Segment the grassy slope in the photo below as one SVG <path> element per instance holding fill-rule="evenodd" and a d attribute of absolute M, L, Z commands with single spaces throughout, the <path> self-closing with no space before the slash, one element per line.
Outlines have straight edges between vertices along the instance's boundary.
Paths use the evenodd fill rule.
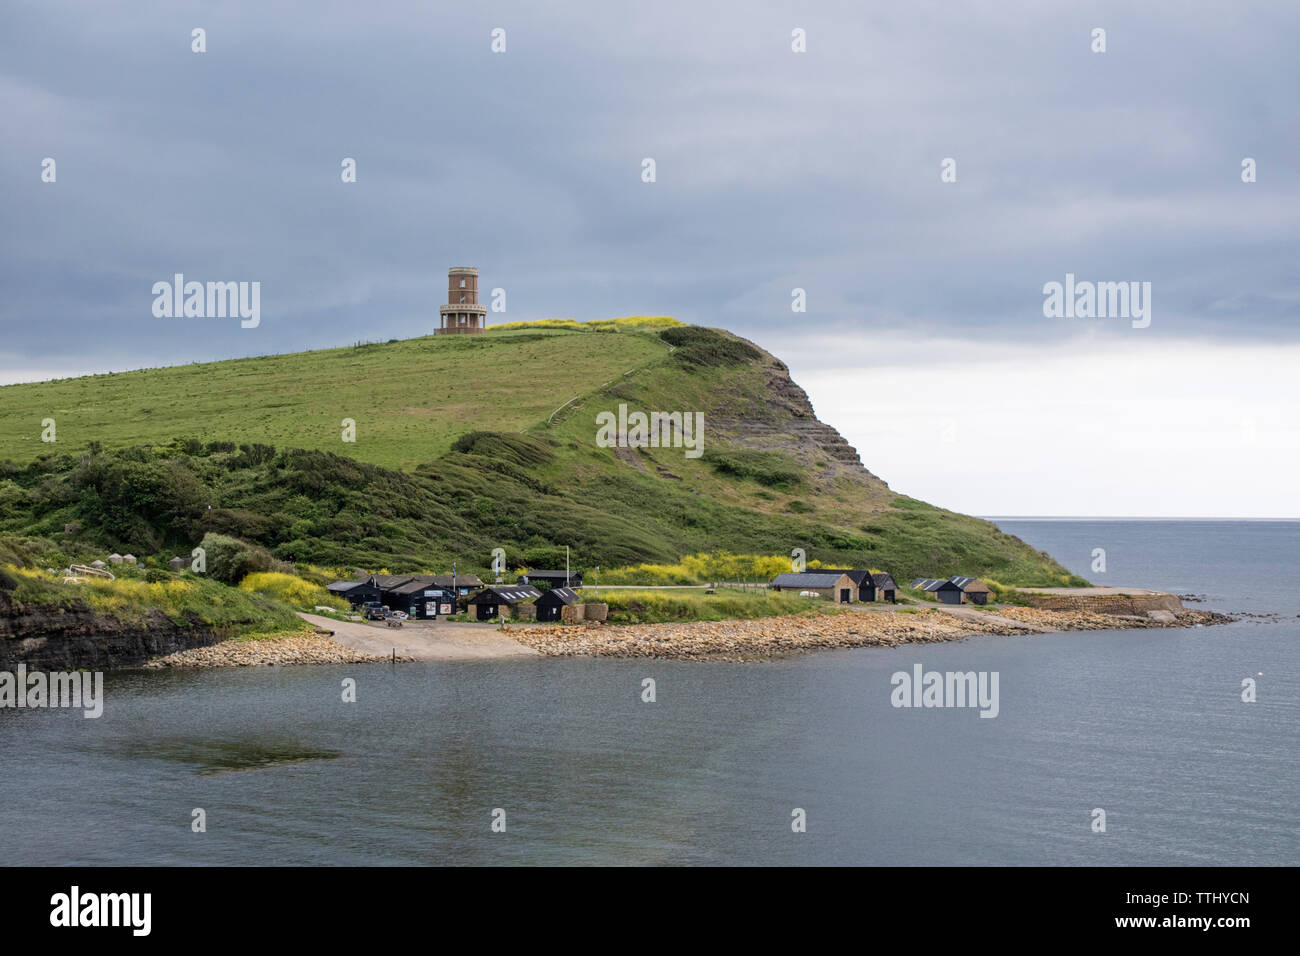
<path fill-rule="evenodd" d="M 93 440 L 110 449 L 185 436 L 328 450 L 392 468 L 407 469 L 444 453 L 456 437 L 471 428 L 516 431 L 543 419 L 575 394 L 667 354 L 666 345 L 647 335 L 521 331 L 481 336 L 432 336 L 388 343 L 58 380 L 50 382 L 0 387 L 0 458 L 26 463 L 47 452 L 79 452 Z M 41 443 L 41 420 L 56 419 L 57 447 Z M 340 422 L 347 417 L 357 421 L 357 444 L 343 444 Z M 556 335 L 573 347 L 557 349 Z"/>
<path fill-rule="evenodd" d="M 773 358 L 705 366 L 688 363 L 653 332 L 522 331 L 470 337 L 424 338 L 389 344 L 0 388 L 0 456 L 17 462 L 0 471 L 0 530 L 51 537 L 69 552 L 93 545 L 150 554 L 167 546 L 186 551 L 208 529 L 257 541 L 287 560 L 401 570 L 486 568 L 491 547 L 504 547 L 513 561 L 550 545 L 573 545 L 576 566 L 672 561 L 684 554 L 715 549 L 780 555 L 802 546 L 811 558 L 890 569 L 901 581 L 915 575 L 985 574 L 1007 583 L 1065 583 L 1069 578 L 1055 562 L 985 522 L 897 495 L 864 471 L 835 464 L 817 446 L 782 440 L 800 425 L 772 392 Z M 644 449 L 619 455 L 595 445 L 595 414 L 623 403 L 642 409 L 700 409 L 706 412 L 706 456 L 689 460 L 678 449 Z M 271 444 L 328 451 L 251 463 L 239 456 L 152 450 L 80 461 L 73 455 L 94 439 L 108 449 L 178 437 Z M 36 441 L 41 417 L 57 418 L 60 441 L 53 447 Z M 513 433 L 479 440 L 449 453 L 453 439 L 475 429 Z M 345 416 L 358 420 L 358 443 L 341 443 L 338 422 Z M 577 394 L 580 398 L 548 423 L 550 412 Z M 82 522 L 83 532 L 63 534 L 71 521 Z M 755 449 L 755 435 L 777 436 Z"/>

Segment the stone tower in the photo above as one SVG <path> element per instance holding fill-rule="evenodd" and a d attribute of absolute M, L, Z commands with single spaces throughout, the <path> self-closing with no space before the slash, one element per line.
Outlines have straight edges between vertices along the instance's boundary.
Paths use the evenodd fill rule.
<path fill-rule="evenodd" d="M 454 267 L 449 270 L 449 287 L 447 304 L 440 306 L 441 327 L 436 332 L 443 334 L 482 333 L 486 326 L 486 306 L 479 304 L 477 292 L 478 268 L 464 267 Z"/>

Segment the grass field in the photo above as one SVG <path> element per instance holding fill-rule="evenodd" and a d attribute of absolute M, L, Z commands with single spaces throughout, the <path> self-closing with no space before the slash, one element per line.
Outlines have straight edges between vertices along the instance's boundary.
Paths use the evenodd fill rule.
<path fill-rule="evenodd" d="M 0 457 L 23 463 L 49 451 L 79 453 L 95 440 L 106 450 L 184 437 L 327 450 L 391 468 L 408 469 L 446 453 L 454 439 L 471 428 L 511 432 L 545 421 L 553 410 L 575 396 L 667 354 L 667 346 L 654 335 L 632 331 L 588 333 L 525 329 L 478 336 L 433 336 L 371 345 L 93 376 L 0 387 Z M 343 443 L 341 421 L 349 417 L 356 422 L 356 444 Z M 54 418 L 57 443 L 42 443 L 42 419 Z"/>

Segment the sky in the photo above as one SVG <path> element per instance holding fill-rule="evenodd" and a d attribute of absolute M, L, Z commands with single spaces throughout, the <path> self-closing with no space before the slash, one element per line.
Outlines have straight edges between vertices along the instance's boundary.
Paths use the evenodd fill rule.
<path fill-rule="evenodd" d="M 327 3 L 5 3 L 0 17 L 0 383 L 306 349 L 425 334 L 435 328 L 449 265 L 478 266 L 481 290 L 505 289 L 506 309 L 488 322 L 649 314 L 733 330 L 783 358 L 819 412 L 895 490 L 972 514 L 1300 517 L 1295 475 L 1300 462 L 1300 139 L 1296 119 L 1298 6 L 1255 2 L 741 3 Z M 191 280 L 261 282 L 261 320 L 155 317 L 152 285 L 179 272 Z M 1044 287 L 1075 281 L 1137 283 L 1150 307 L 1147 318 L 1046 316 Z M 343 159 L 356 160 L 356 182 L 342 182 Z"/>

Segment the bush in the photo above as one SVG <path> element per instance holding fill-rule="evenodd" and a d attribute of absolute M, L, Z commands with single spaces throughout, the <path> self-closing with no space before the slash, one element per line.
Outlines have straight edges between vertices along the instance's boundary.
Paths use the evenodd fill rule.
<path fill-rule="evenodd" d="M 201 546 L 206 553 L 206 573 L 215 580 L 232 585 L 236 584 L 252 573 L 271 570 L 276 562 L 266 550 L 238 539 L 210 532 L 202 539 Z"/>
<path fill-rule="evenodd" d="M 723 450 L 708 449 L 702 457 L 718 474 L 755 482 L 766 487 L 781 489 L 799 488 L 805 483 L 804 470 L 792 458 L 777 452 L 727 448 Z M 792 502 L 789 510 L 797 512 Z"/>
<path fill-rule="evenodd" d="M 239 590 L 262 595 L 302 610 L 312 610 L 318 606 L 328 606 L 340 611 L 348 609 L 349 603 L 345 600 L 331 595 L 325 588 L 291 574 L 279 572 L 255 572 L 245 577 L 238 585 Z"/>
<path fill-rule="evenodd" d="M 786 555 L 739 555 L 721 551 L 684 556 L 678 564 L 643 564 L 609 569 L 601 576 L 608 585 L 681 585 L 723 582 L 768 581 L 777 575 L 791 570 L 791 557 Z M 823 565 L 818 559 L 806 562 L 809 569 L 816 569 Z"/>
<path fill-rule="evenodd" d="M 659 334 L 664 341 L 675 347 L 674 358 L 686 364 L 700 366 L 735 366 L 747 364 L 760 360 L 763 354 L 751 345 L 735 337 L 723 334 L 715 330 L 696 326 L 679 326 L 663 330 Z"/>

